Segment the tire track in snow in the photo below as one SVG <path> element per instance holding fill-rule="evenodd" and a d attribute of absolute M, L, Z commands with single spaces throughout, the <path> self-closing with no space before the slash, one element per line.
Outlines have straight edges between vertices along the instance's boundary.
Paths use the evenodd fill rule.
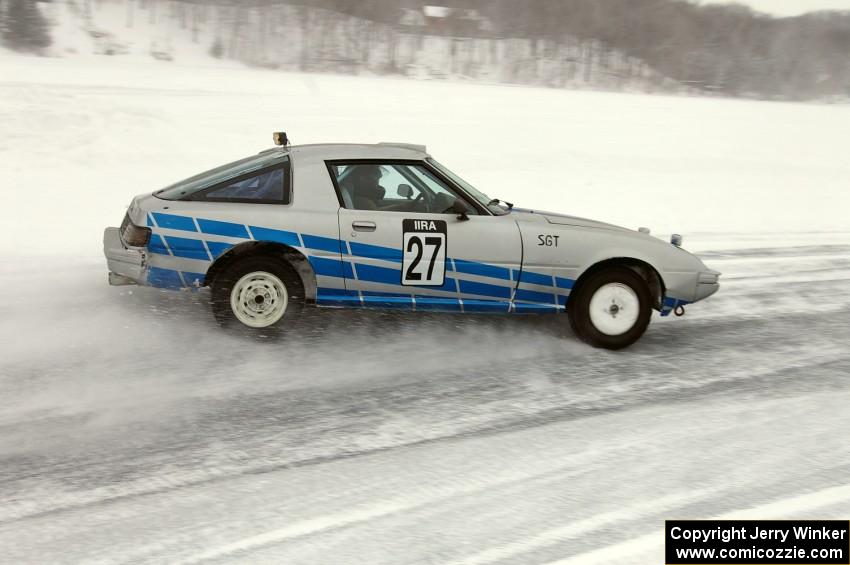
<path fill-rule="evenodd" d="M 814 511 L 825 507 L 843 503 L 850 503 L 850 486 L 842 485 L 796 496 L 781 499 L 757 506 L 730 512 L 721 515 L 704 518 L 710 520 L 760 520 L 765 518 L 776 519 Z M 664 537 L 662 531 L 633 538 L 605 547 L 547 563 L 546 565 L 591 565 L 615 563 L 632 563 L 641 564 L 649 562 L 656 562 L 658 558 L 651 558 L 649 554 L 654 554 L 663 560 L 663 551 Z"/>

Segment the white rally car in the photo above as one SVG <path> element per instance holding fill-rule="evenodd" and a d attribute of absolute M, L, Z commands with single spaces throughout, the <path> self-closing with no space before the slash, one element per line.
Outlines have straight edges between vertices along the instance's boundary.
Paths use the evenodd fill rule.
<path fill-rule="evenodd" d="M 138 284 L 173 289 L 211 286 L 213 314 L 220 323 L 263 334 L 278 334 L 289 328 L 305 305 L 474 313 L 565 313 L 576 335 L 594 346 L 616 349 L 630 345 L 646 331 L 652 310 L 682 314 L 684 305 L 706 298 L 718 290 L 718 273 L 681 248 L 681 237 L 666 242 L 639 231 L 565 215 L 518 208 L 488 197 L 429 156 L 424 147 L 401 143 L 289 145 L 284 133 L 275 133 L 277 147 L 198 175 L 133 200 L 120 228 L 106 228 L 103 241 L 111 285 Z"/>

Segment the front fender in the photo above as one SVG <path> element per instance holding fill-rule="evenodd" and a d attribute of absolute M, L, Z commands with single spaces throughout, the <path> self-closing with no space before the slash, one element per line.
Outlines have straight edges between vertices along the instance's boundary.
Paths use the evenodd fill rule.
<path fill-rule="evenodd" d="M 540 271 L 552 271 L 553 275 L 577 281 L 587 271 L 600 263 L 617 259 L 625 259 L 646 263 L 654 269 L 660 277 L 665 297 L 672 297 L 680 301 L 693 302 L 699 299 L 698 279 L 701 272 L 709 271 L 697 257 L 671 244 L 645 234 L 620 228 L 613 229 L 581 226 L 568 226 L 529 221 L 518 222 L 523 242 L 523 270 Z"/>

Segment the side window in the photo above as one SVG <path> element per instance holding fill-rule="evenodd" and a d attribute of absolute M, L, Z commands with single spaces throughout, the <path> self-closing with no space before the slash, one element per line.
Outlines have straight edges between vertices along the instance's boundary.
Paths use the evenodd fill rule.
<path fill-rule="evenodd" d="M 380 180 L 381 186 L 385 188 L 384 199 L 397 200 L 412 198 L 419 194 L 420 191 L 412 187 L 410 182 L 401 172 L 398 165 L 386 165 L 381 166 L 382 176 Z"/>
<path fill-rule="evenodd" d="M 331 173 L 335 178 L 345 208 L 352 209 L 415 213 L 423 213 L 448 214 L 455 200 L 459 195 L 450 187 L 427 169 L 424 165 L 386 162 L 387 163 L 336 163 L 329 166 Z M 477 210 L 471 209 L 469 214 L 476 214 Z"/>
<path fill-rule="evenodd" d="M 435 195 L 443 195 L 448 197 L 453 201 L 456 197 L 455 193 L 446 185 L 440 180 L 430 171 L 424 167 L 411 167 L 411 170 L 416 177 Z"/>
<path fill-rule="evenodd" d="M 282 165 L 273 168 L 264 170 L 252 175 L 244 175 L 230 181 L 226 181 L 196 194 L 193 200 L 225 202 L 266 203 L 287 204 L 291 201 L 289 186 L 288 167 Z"/>

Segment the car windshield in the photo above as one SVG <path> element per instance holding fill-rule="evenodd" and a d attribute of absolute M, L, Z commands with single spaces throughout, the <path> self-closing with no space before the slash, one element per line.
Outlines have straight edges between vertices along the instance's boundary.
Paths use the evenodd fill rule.
<path fill-rule="evenodd" d="M 286 153 L 275 150 L 265 152 L 238 160 L 215 168 L 180 181 L 153 193 L 155 197 L 167 200 L 181 200 L 186 199 L 195 193 L 220 182 L 252 171 L 261 169 L 282 161 L 286 158 Z"/>
<path fill-rule="evenodd" d="M 494 203 L 493 199 L 479 190 L 444 166 L 432 158 L 426 160 L 439 171 L 457 185 L 461 187 L 465 192 L 494 214 L 499 215 L 509 214 L 509 210 Z"/>

